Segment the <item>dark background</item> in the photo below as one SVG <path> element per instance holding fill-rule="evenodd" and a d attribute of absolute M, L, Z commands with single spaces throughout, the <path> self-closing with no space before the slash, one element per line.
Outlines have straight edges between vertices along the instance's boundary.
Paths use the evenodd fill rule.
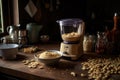
<path fill-rule="evenodd" d="M 57 39 L 58 41 L 60 38 L 60 33 L 59 26 L 56 22 L 56 20 L 62 19 L 65 18 L 79 18 L 84 20 L 86 26 L 85 33 L 94 34 L 96 34 L 97 31 L 103 31 L 105 30 L 105 26 L 109 26 L 108 27 L 110 30 L 113 26 L 113 17 L 115 12 L 118 12 L 116 13 L 120 14 L 120 4 L 119 6 L 120 0 L 59 0 L 60 2 L 60 4 L 58 5 L 56 3 L 57 0 L 32 0 L 35 5 L 36 6 L 38 10 L 34 17 L 31 18 L 25 10 L 26 9 L 24 9 L 27 4 L 29 0 L 19 0 L 19 15 L 21 28 L 25 29 L 26 28 L 26 24 L 31 23 L 37 23 L 44 26 L 40 34 L 49 34 L 52 39 L 55 40 Z M 8 7 L 11 6 L 12 6 L 11 0 L 3 0 L 3 3 L 7 5 L 4 5 L 4 8 L 7 8 L 4 11 L 6 17 L 4 18 L 8 18 L 9 22 L 8 24 L 10 25 L 12 17 L 12 9 Z M 51 12 L 50 9 L 45 7 L 46 3 L 48 4 L 52 3 L 50 2 L 52 1 L 53 10 Z M 8 8 L 10 10 L 9 15 L 5 12 Z M 58 9 L 56 9 L 56 7 L 57 5 L 58 7 Z M 11 17 L 8 17 L 9 16 Z"/>

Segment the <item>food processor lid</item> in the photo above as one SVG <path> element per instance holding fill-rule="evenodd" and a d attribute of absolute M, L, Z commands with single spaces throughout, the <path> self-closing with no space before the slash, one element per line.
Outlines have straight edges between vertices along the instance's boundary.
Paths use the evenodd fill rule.
<path fill-rule="evenodd" d="M 57 22 L 61 25 L 68 25 L 75 24 L 79 24 L 83 22 L 83 20 L 78 18 L 67 18 L 69 19 L 65 19 L 57 20 Z"/>

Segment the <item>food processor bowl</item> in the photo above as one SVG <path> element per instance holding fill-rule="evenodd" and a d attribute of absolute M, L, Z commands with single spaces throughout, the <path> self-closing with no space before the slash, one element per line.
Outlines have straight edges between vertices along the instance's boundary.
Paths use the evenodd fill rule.
<path fill-rule="evenodd" d="M 59 23 L 60 27 L 61 36 L 64 42 L 78 42 L 80 39 L 81 34 L 83 33 L 83 29 L 82 24 L 83 26 L 83 21 L 80 19 L 74 18 L 72 19 L 66 19 L 58 20 L 57 22 Z"/>

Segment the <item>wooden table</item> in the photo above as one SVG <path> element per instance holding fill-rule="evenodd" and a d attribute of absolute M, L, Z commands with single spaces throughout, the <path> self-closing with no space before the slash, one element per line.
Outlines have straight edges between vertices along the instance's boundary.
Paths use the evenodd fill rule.
<path fill-rule="evenodd" d="M 37 68 L 33 69 L 29 68 L 25 65 L 24 65 L 22 61 L 25 59 L 33 59 L 34 57 L 33 55 L 35 54 L 28 54 L 19 52 L 19 55 L 18 55 L 16 60 L 8 61 L 9 60 L 4 60 L 0 59 L 0 72 L 13 76 L 24 79 L 29 80 L 88 80 L 88 78 L 86 77 L 81 77 L 80 74 L 84 71 L 82 70 L 81 69 L 81 62 L 82 62 L 88 58 L 86 57 L 81 57 L 79 60 L 75 61 L 67 60 L 63 58 L 64 59 L 61 59 L 59 63 L 57 64 L 59 65 L 53 66 L 44 66 L 44 68 L 42 69 Z M 58 44 L 42 44 L 41 43 L 40 48 L 49 49 L 54 49 L 59 50 L 59 46 L 61 45 Z M 73 76 L 69 73 L 74 72 L 78 75 L 77 76 Z"/>

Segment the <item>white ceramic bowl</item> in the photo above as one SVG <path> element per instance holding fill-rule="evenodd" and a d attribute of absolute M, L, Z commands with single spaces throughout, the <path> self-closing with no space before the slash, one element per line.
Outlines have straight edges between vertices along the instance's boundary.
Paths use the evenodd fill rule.
<path fill-rule="evenodd" d="M 18 52 L 18 45 L 16 44 L 0 44 L 0 56 L 4 59 L 15 59 Z"/>
<path fill-rule="evenodd" d="M 41 58 L 37 55 L 40 55 L 44 52 L 46 51 L 41 52 L 34 55 L 36 61 L 39 61 L 45 64 L 46 65 L 53 65 L 57 63 L 58 63 L 62 56 L 62 53 L 60 51 L 56 50 L 47 50 L 47 52 L 54 52 L 59 55 L 59 56 L 52 58 Z"/>

